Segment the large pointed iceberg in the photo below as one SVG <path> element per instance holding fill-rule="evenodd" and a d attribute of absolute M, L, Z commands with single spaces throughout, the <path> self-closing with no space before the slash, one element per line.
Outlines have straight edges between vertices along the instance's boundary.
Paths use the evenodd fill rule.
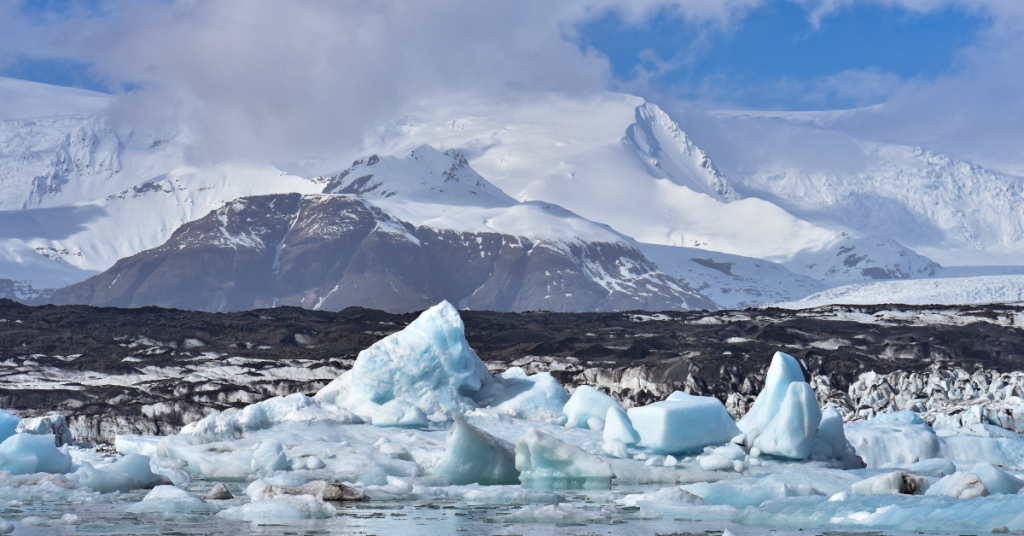
<path fill-rule="evenodd" d="M 749 436 L 756 435 L 766 428 L 778 412 L 787 394 L 790 382 L 804 382 L 803 372 L 798 362 L 793 357 L 781 352 L 775 352 L 766 376 L 764 387 L 747 413 L 736 424 L 741 431 Z"/>
<path fill-rule="evenodd" d="M 430 415 L 447 417 L 454 412 L 462 413 L 478 407 L 471 397 L 485 385 L 493 381 L 493 377 L 465 339 L 464 325 L 457 310 L 446 300 L 424 312 L 406 328 L 379 341 L 359 354 L 353 368 L 323 388 L 316 396 L 320 400 L 347 408 L 367 419 L 371 419 L 375 408 L 396 399 L 414 404 Z"/>

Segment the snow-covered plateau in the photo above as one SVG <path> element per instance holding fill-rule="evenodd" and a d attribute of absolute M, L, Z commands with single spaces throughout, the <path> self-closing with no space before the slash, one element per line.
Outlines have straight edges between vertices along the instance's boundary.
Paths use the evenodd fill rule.
<path fill-rule="evenodd" d="M 80 532 L 273 533 L 392 533 L 447 534 L 455 531 L 554 534 L 594 531 L 602 533 L 817 533 L 1010 532 L 1024 529 L 1024 437 L 1018 433 L 1024 412 L 1021 375 L 933 367 L 923 374 L 861 373 L 846 400 L 869 405 L 854 414 L 836 405 L 804 348 L 799 359 L 778 350 L 767 362 L 750 404 L 738 404 L 688 388 L 638 403 L 610 396 L 601 381 L 564 387 L 555 374 L 572 360 L 548 360 L 549 371 L 537 370 L 535 358 L 495 373 L 470 344 L 460 312 L 444 301 L 376 341 L 313 392 L 274 396 L 229 409 L 207 411 L 181 428 L 157 434 L 117 434 L 111 446 L 94 448 L 75 437 L 74 410 L 31 418 L 0 412 L 0 532 L 55 533 L 75 526 Z M 1018 330 L 1019 310 L 1009 307 L 1000 309 L 818 310 L 819 322 L 861 327 L 868 333 L 938 324 L 975 329 Z M 789 330 L 789 346 L 801 351 L 797 330 L 785 326 L 802 312 L 754 317 L 745 320 L 706 313 L 618 316 L 649 331 L 657 324 L 726 327 L 732 322 L 755 322 L 776 339 Z M 202 350 L 208 356 L 226 343 L 192 338 L 179 342 L 138 337 L 121 341 L 137 358 L 123 361 L 126 369 L 171 350 Z M 939 415 L 934 391 L 946 392 L 945 402 L 986 400 L 991 410 Z M 3 330 L 17 330 L 51 308 L 6 307 Z M 45 381 L 84 385 L 70 371 L 61 377 L 54 366 Z M 816 345 L 817 351 L 841 355 L 842 340 Z M 314 349 L 318 333 L 308 333 L 290 343 Z"/>
<path fill-rule="evenodd" d="M 802 114 L 668 112 L 637 97 L 617 93 L 468 95 L 419 103 L 363 136 L 363 144 L 296 163 L 195 159 L 197 141 L 186 128 L 143 129 L 106 112 L 111 96 L 0 78 L 0 295 L 29 303 L 80 303 L 127 306 L 156 305 L 230 311 L 281 304 L 332 310 L 357 305 L 402 312 L 420 310 L 441 300 L 476 309 L 577 311 L 717 309 L 793 302 L 854 283 L 1023 274 L 1024 224 L 1019 211 L 1024 180 L 921 148 L 863 140 L 830 130 L 829 113 Z M 1011 301 L 1012 288 L 989 288 L 984 295 L 994 301 Z M 935 299 L 948 304 L 962 294 L 939 292 Z M 359 202 L 363 209 L 323 211 Z M 303 196 L 303 203 L 262 201 Z M 317 266 L 308 278 L 294 266 Z M 338 253 L 321 259 L 311 253 L 318 250 Z"/>

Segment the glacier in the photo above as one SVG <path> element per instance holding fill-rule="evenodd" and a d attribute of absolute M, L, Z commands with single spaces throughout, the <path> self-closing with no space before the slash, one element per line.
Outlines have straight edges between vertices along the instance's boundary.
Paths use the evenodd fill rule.
<path fill-rule="evenodd" d="M 719 399 L 677 392 L 661 400 L 626 410 L 594 386 L 582 386 L 570 397 L 551 374 L 526 374 L 522 368 L 492 375 L 469 345 L 459 312 L 445 301 L 426 311 L 407 327 L 361 352 L 351 370 L 311 397 L 300 393 L 261 401 L 239 410 L 215 412 L 167 436 L 118 435 L 115 453 L 61 442 L 56 435 L 8 420 L 10 435 L 0 445 L 0 499 L 33 505 L 42 515 L 5 514 L 14 530 L 39 524 L 55 526 L 73 511 L 84 520 L 97 511 L 133 513 L 137 519 L 234 527 L 255 524 L 268 530 L 322 527 L 324 521 L 350 515 L 369 524 L 379 514 L 392 523 L 420 510 L 468 528 L 494 523 L 627 525 L 632 531 L 683 529 L 749 531 L 751 527 L 828 530 L 1023 531 L 1024 435 L 982 423 L 936 430 L 912 411 L 881 413 L 859 424 L 846 424 L 837 408 L 820 406 L 799 362 L 781 351 L 773 357 L 763 389 L 746 416 L 735 422 Z"/>

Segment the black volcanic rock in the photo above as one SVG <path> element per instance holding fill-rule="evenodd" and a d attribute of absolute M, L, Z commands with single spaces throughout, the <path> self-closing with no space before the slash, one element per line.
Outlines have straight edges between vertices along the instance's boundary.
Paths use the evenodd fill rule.
<path fill-rule="evenodd" d="M 102 274 L 54 292 L 51 303 L 130 307 L 153 305 L 207 311 L 235 311 L 283 305 L 328 310 L 359 306 L 397 312 L 421 310 L 445 299 L 464 308 L 505 311 L 544 310 L 565 311 L 714 309 L 714 303 L 662 272 L 634 248 L 624 243 L 558 242 L 538 241 L 497 233 L 470 233 L 416 226 L 392 217 L 357 196 L 281 194 L 239 198 L 202 218 L 181 226 L 164 245 L 122 259 Z"/>

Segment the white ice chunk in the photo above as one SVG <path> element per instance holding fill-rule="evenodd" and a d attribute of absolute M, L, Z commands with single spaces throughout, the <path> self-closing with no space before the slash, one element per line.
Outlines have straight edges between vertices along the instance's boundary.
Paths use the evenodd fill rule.
<path fill-rule="evenodd" d="M 567 443 L 532 428 L 517 440 L 515 447 L 515 468 L 521 472 L 520 479 L 524 484 L 530 483 L 539 484 L 555 482 L 579 483 L 583 485 L 608 485 L 615 476 L 609 464 L 601 458 L 587 452 L 578 446 Z"/>
<path fill-rule="evenodd" d="M 149 457 L 131 453 L 108 466 L 96 470 L 89 462 L 83 462 L 80 468 L 71 477 L 81 484 L 99 492 L 127 491 L 150 487 L 156 484 L 169 484 L 170 480 L 163 476 L 153 473 L 151 469 L 151 461 Z"/>
<path fill-rule="evenodd" d="M 612 397 L 588 385 L 582 385 L 577 388 L 563 408 L 563 413 L 568 418 L 564 426 L 589 429 L 588 419 L 595 418 L 603 421 L 609 409 L 620 405 Z"/>
<path fill-rule="evenodd" d="M 909 464 L 940 456 L 940 441 L 932 428 L 911 411 L 901 411 L 881 415 L 858 425 L 845 426 L 845 434 L 856 452 L 857 456 L 861 457 L 869 468 L 878 468 L 890 464 Z"/>
<path fill-rule="evenodd" d="M 9 534 L 15 531 L 15 526 L 4 518 L 0 517 L 0 534 Z"/>
<path fill-rule="evenodd" d="M 597 512 L 590 512 L 580 507 L 569 504 L 560 504 L 556 505 L 534 506 L 526 506 L 519 509 L 511 515 L 500 518 L 502 522 L 527 523 L 569 524 L 574 525 L 587 524 L 599 521 L 607 521 L 605 517 Z"/>
<path fill-rule="evenodd" d="M 743 433 L 750 435 L 756 435 L 767 426 L 775 416 L 787 394 L 790 382 L 804 382 L 804 375 L 799 363 L 793 357 L 781 352 L 776 352 L 773 357 L 766 376 L 764 387 L 749 410 L 736 424 Z"/>
<path fill-rule="evenodd" d="M 734 469 L 733 460 L 717 454 L 711 454 L 700 458 L 699 459 L 700 466 L 704 469 L 710 471 L 731 471 Z"/>
<path fill-rule="evenodd" d="M 774 474 L 766 476 L 762 475 L 750 477 L 723 480 L 718 482 L 701 482 L 682 486 L 683 489 L 696 495 L 711 503 L 718 505 L 726 505 L 738 508 L 743 508 L 760 505 L 766 501 L 788 497 L 822 496 L 823 492 L 807 482 L 807 478 L 788 478 L 782 474 Z"/>
<path fill-rule="evenodd" d="M 602 445 L 602 452 L 609 456 L 614 458 L 625 459 L 629 457 L 627 445 L 620 440 L 616 439 L 612 439 L 610 440 L 606 440 Z"/>
<path fill-rule="evenodd" d="M 501 381 L 492 383 L 484 387 L 475 398 L 482 404 L 490 407 L 497 412 L 507 414 L 517 418 L 542 421 L 557 421 L 564 420 L 563 409 L 570 396 L 549 372 L 542 372 L 529 376 L 519 367 L 511 367 L 499 375 Z"/>
<path fill-rule="evenodd" d="M 290 459 L 289 461 L 289 465 L 292 470 L 314 470 L 326 467 L 325 462 L 320 458 L 316 456 L 303 456 Z"/>
<path fill-rule="evenodd" d="M 764 453 L 792 459 L 808 459 L 821 418 L 821 412 L 814 392 L 810 385 L 802 381 L 789 383 L 786 394 L 774 417 L 761 431 L 754 440 L 754 445 Z"/>
<path fill-rule="evenodd" d="M 845 435 L 843 418 L 836 408 L 829 406 L 822 411 L 821 420 L 816 433 L 816 440 L 812 448 L 812 454 L 815 458 L 834 459 L 840 459 L 853 455 L 853 449 Z"/>
<path fill-rule="evenodd" d="M 207 503 L 202 499 L 186 491 L 174 486 L 163 485 L 156 487 L 145 496 L 143 500 L 128 507 L 128 511 L 135 513 L 195 513 L 215 511 L 215 507 Z"/>
<path fill-rule="evenodd" d="M 980 462 L 975 464 L 971 467 L 970 472 L 977 475 L 981 480 L 987 490 L 992 494 L 1017 494 L 1024 486 L 1024 481 L 1021 480 L 999 469 L 989 462 Z"/>
<path fill-rule="evenodd" d="M 719 445 L 727 443 L 740 432 L 720 400 L 712 397 L 700 397 L 677 391 L 669 396 L 667 400 L 629 409 L 627 413 L 629 418 L 642 440 L 642 445 L 661 453 L 677 453 L 695 451 L 711 445 Z"/>
<path fill-rule="evenodd" d="M 929 495 L 943 495 L 959 499 L 971 499 L 984 496 L 991 494 L 984 484 L 981 478 L 976 474 L 968 472 L 956 472 L 951 475 L 945 476 L 930 486 L 926 493 Z"/>
<path fill-rule="evenodd" d="M 376 408 L 372 414 L 371 421 L 373 425 L 381 427 L 394 427 L 425 428 L 429 426 L 429 421 L 424 411 L 414 404 L 403 400 L 393 399 Z"/>
<path fill-rule="evenodd" d="M 633 446 L 640 442 L 641 438 L 634 428 L 631 421 L 626 412 L 622 407 L 617 404 L 614 406 L 609 407 L 605 415 L 605 419 L 603 433 L 603 438 L 606 444 L 614 441 L 618 441 L 628 446 Z"/>
<path fill-rule="evenodd" d="M 591 417 L 587 419 L 587 426 L 590 430 L 599 431 L 603 431 L 605 426 L 605 422 L 603 419 L 595 417 Z"/>
<path fill-rule="evenodd" d="M 452 484 L 459 485 L 476 483 L 486 485 L 506 485 L 519 483 L 519 472 L 516 467 L 516 456 L 514 444 L 495 437 L 469 424 L 459 414 L 453 414 L 453 424 L 447 434 L 446 451 L 438 464 L 434 469 L 434 473 L 446 476 Z"/>
<path fill-rule="evenodd" d="M 494 379 L 465 339 L 464 325 L 456 309 L 445 301 L 425 311 L 402 331 L 389 335 L 360 353 L 352 369 L 326 386 L 316 395 L 318 399 L 350 409 L 363 416 L 370 416 L 376 407 L 396 398 L 413 403 L 430 415 L 469 411 L 478 406 L 471 397 Z"/>
<path fill-rule="evenodd" d="M 14 475 L 19 475 L 42 472 L 49 473 L 66 473 L 70 471 L 73 462 L 66 445 L 59 448 L 55 446 L 55 437 L 51 435 L 15 434 L 0 443 L 0 470 L 9 471 Z"/>
<path fill-rule="evenodd" d="M 17 424 L 16 433 L 25 433 L 41 435 L 54 435 L 56 439 L 56 445 L 60 446 L 73 443 L 73 437 L 65 417 L 58 414 L 53 414 L 49 415 L 23 419 Z"/>
<path fill-rule="evenodd" d="M 222 440 L 237 440 L 246 433 L 264 429 L 281 423 L 300 424 L 326 423 L 335 424 L 354 424 L 364 422 L 361 418 L 349 411 L 331 404 L 324 404 L 299 392 L 285 397 L 274 397 L 248 406 L 238 411 L 229 410 L 222 413 L 216 413 L 183 427 L 179 433 L 194 443 L 204 443 Z"/>
<path fill-rule="evenodd" d="M 872 477 L 853 483 L 850 488 L 850 492 L 859 495 L 900 494 L 921 494 L 929 488 L 928 478 L 900 471 L 894 471 Z"/>
<path fill-rule="evenodd" d="M 2 409 L 0 409 L 0 443 L 15 434 L 21 418 Z"/>
<path fill-rule="evenodd" d="M 269 440 L 260 443 L 254 450 L 250 468 L 254 471 L 268 471 L 289 470 L 290 466 L 283 450 L 281 443 L 275 440 Z"/>
<path fill-rule="evenodd" d="M 313 495 L 293 495 L 250 503 L 242 506 L 232 507 L 217 513 L 218 516 L 233 520 L 248 521 L 259 524 L 273 524 L 304 519 L 317 518 L 327 518 L 336 516 L 336 509 L 333 505 L 317 500 Z"/>

